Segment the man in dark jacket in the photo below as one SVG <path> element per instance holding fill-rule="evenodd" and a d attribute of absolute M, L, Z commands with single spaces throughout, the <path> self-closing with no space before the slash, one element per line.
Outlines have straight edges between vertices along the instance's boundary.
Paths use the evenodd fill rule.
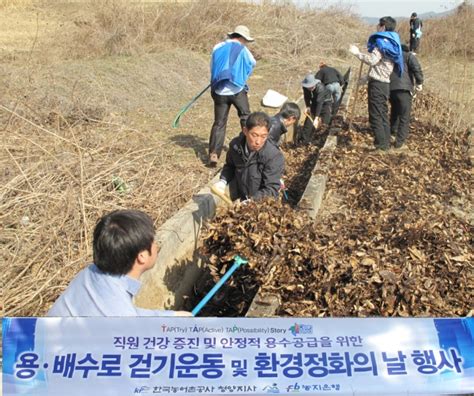
<path fill-rule="evenodd" d="M 323 124 L 328 126 L 331 120 L 332 108 L 332 94 L 330 90 L 325 87 L 321 80 L 316 79 L 312 73 L 305 76 L 302 82 L 303 91 L 306 108 L 305 114 L 308 115 L 303 126 L 301 139 L 304 143 L 308 143 L 314 130 L 319 128 Z"/>
<path fill-rule="evenodd" d="M 280 139 L 283 134 L 287 133 L 288 128 L 293 125 L 299 121 L 301 115 L 301 111 L 299 107 L 296 103 L 292 102 L 286 102 L 281 108 L 279 112 L 275 116 L 271 117 L 270 122 L 270 127 L 268 140 L 275 144 L 275 145 L 279 146 Z"/>
<path fill-rule="evenodd" d="M 396 139 L 394 147 L 397 149 L 402 149 L 408 136 L 412 99 L 414 90 L 421 91 L 423 80 L 423 75 L 421 66 L 414 54 L 408 51 L 407 45 L 402 45 L 404 64 L 404 68 L 401 78 L 393 71 L 390 78 L 390 94 L 391 112 L 390 117 L 391 133 L 395 135 Z M 416 84 L 414 88 L 414 83 Z"/>
<path fill-rule="evenodd" d="M 418 49 L 422 32 L 421 34 L 421 29 L 423 25 L 421 20 L 417 17 L 417 13 L 413 12 L 411 15 L 410 20 L 410 51 L 415 53 Z"/>
<path fill-rule="evenodd" d="M 264 112 L 255 112 L 250 114 L 242 133 L 230 142 L 225 164 L 221 173 L 219 181 L 212 187 L 221 194 L 225 194 L 226 185 L 229 183 L 231 199 L 234 200 L 238 199 L 242 200 L 253 199 L 257 200 L 267 196 L 277 197 L 280 189 L 280 182 L 284 169 L 284 158 L 282 153 L 275 145 L 268 141 L 268 133 L 270 125 L 270 117 Z"/>
<path fill-rule="evenodd" d="M 316 74 L 315 78 L 320 80 L 332 93 L 333 101 L 334 105 L 338 103 L 342 94 L 342 87 L 344 84 L 344 79 L 341 73 L 336 69 L 332 67 L 327 66 L 325 62 L 321 61 L 319 65 L 320 69 Z"/>

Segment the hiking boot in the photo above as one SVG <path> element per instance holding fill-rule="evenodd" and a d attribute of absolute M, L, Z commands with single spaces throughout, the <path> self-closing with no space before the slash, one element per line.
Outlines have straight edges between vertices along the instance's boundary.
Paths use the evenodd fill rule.
<path fill-rule="evenodd" d="M 209 166 L 212 167 L 216 167 L 219 159 L 217 154 L 215 153 L 211 153 L 209 157 Z"/>
<path fill-rule="evenodd" d="M 395 145 L 393 149 L 396 152 L 404 152 L 409 151 L 409 149 L 407 145 L 403 144 L 400 145 L 396 144 Z"/>
<path fill-rule="evenodd" d="M 389 153 L 389 149 L 384 149 L 377 147 L 373 148 L 369 151 L 370 154 L 379 155 L 384 155 Z"/>

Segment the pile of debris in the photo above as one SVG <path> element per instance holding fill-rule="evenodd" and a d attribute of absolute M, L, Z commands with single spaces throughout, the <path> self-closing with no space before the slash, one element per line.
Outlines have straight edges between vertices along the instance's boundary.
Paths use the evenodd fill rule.
<path fill-rule="evenodd" d="M 278 293 L 282 302 L 278 315 L 322 317 L 331 316 L 460 316 L 473 315 L 472 304 L 474 297 L 474 223 L 468 219 L 472 206 L 472 177 L 466 154 L 464 137 L 429 123 L 413 122 L 408 151 L 378 155 L 370 152 L 371 136 L 364 133 L 366 118 L 358 118 L 354 130 L 342 132 L 336 152 L 335 168 L 331 174 L 326 201 L 330 207 L 330 196 L 337 197 L 337 208 L 324 211 L 316 223 L 311 221 L 304 212 L 279 201 L 269 200 L 239 205 L 219 213 L 207 227 L 201 254 L 209 258 L 210 284 L 214 284 L 230 266 L 236 254 L 249 259 L 249 264 L 236 272 L 214 302 L 203 315 L 228 316 L 244 315 L 257 290 L 261 293 Z"/>

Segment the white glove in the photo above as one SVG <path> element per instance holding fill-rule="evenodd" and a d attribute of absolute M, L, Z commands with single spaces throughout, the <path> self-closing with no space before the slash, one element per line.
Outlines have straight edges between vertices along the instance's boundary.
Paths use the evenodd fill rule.
<path fill-rule="evenodd" d="M 227 186 L 227 182 L 226 181 L 221 179 L 216 183 L 213 185 L 214 189 L 223 194 L 225 194 L 226 186 Z"/>
<path fill-rule="evenodd" d="M 423 84 L 418 84 L 420 85 L 416 85 L 415 88 L 416 91 L 421 92 L 423 88 L 422 85 Z"/>
<path fill-rule="evenodd" d="M 283 179 L 280 179 L 280 190 L 286 190 L 286 188 L 285 183 Z"/>
<path fill-rule="evenodd" d="M 315 117 L 313 124 L 314 128 L 317 129 L 319 128 L 320 122 L 320 117 Z"/>
<path fill-rule="evenodd" d="M 360 52 L 359 48 L 355 45 L 351 45 L 349 48 L 349 52 L 354 55 L 356 56 L 360 54 Z"/>

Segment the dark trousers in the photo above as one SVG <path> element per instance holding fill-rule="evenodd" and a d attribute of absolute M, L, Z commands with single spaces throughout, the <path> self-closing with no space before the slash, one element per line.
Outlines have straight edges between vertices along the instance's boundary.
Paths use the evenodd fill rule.
<path fill-rule="evenodd" d="M 242 91 L 234 95 L 219 95 L 214 92 L 211 93 L 214 103 L 214 122 L 212 126 L 209 143 L 209 153 L 215 153 L 220 157 L 224 143 L 229 112 L 231 105 L 234 105 L 237 110 L 241 126 L 243 128 L 250 113 L 250 110 L 247 93 L 244 89 Z"/>
<path fill-rule="evenodd" d="M 415 37 L 411 37 L 410 40 L 410 51 L 415 52 L 418 50 L 420 39 Z"/>
<path fill-rule="evenodd" d="M 308 117 L 306 117 L 305 121 L 302 128 L 300 132 L 299 141 L 303 143 L 309 143 L 315 131 L 315 129 L 313 125 L 313 121 Z M 332 102 L 328 101 L 323 103 L 323 104 L 320 116 L 323 124 L 328 126 L 331 120 L 332 110 Z M 314 119 L 315 116 L 313 114 L 310 116 Z"/>
<path fill-rule="evenodd" d="M 368 104 L 369 120 L 370 126 L 374 134 L 374 144 L 377 149 L 387 150 L 390 146 L 390 128 L 388 114 L 388 102 L 390 91 L 390 87 L 389 83 L 382 82 L 371 79 L 368 85 Z"/>
<path fill-rule="evenodd" d="M 401 147 L 405 142 L 408 136 L 412 101 L 412 96 L 410 92 L 406 90 L 395 90 L 390 92 L 390 96 L 391 110 L 390 117 L 391 131 L 396 137 L 395 147 Z"/>

